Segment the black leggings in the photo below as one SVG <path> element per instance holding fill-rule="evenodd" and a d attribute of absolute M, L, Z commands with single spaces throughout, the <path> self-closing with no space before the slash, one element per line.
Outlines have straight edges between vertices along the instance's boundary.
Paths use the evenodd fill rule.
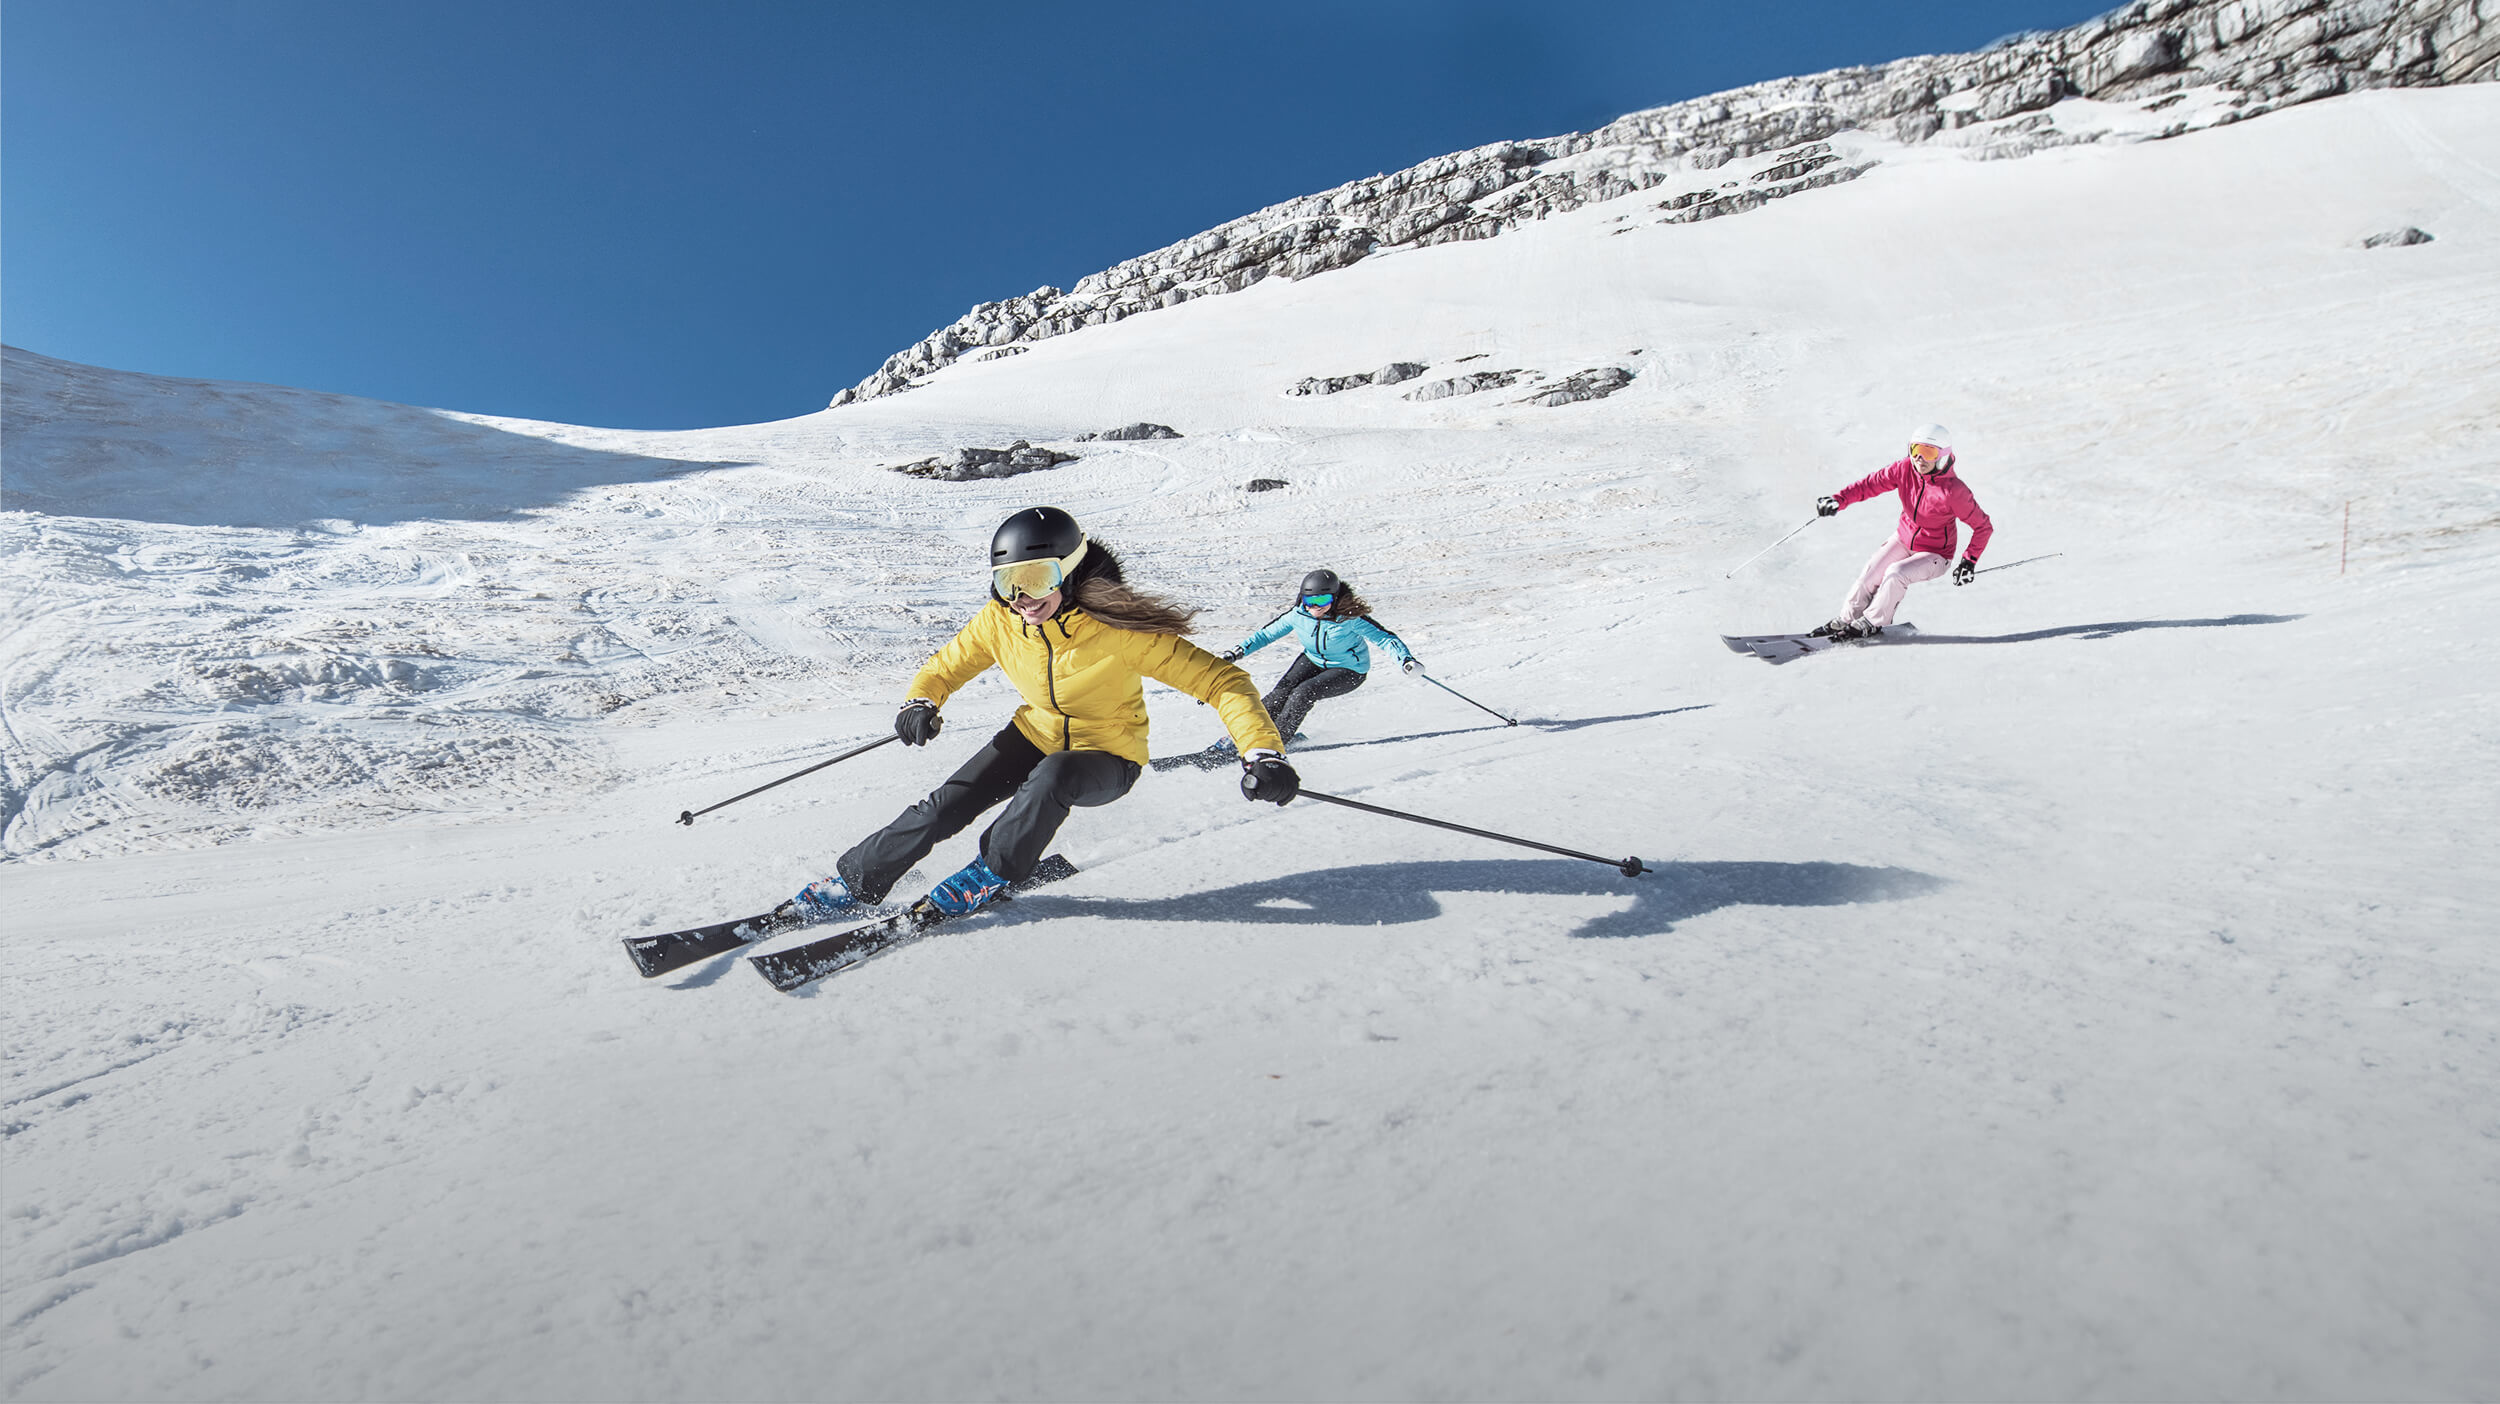
<path fill-rule="evenodd" d="M 882 902 L 896 880 L 941 841 L 961 831 L 982 812 L 1006 800 L 1007 807 L 982 835 L 981 855 L 995 874 L 1014 882 L 1028 878 L 1073 806 L 1100 806 L 1120 798 L 1136 783 L 1140 765 L 1105 751 L 1041 752 L 1011 722 L 931 794 L 841 856 L 836 867 L 854 897 L 865 903 Z"/>
<path fill-rule="evenodd" d="M 1264 699 L 1264 703 L 1282 739 L 1290 741 L 1310 711 L 1320 700 L 1349 693 L 1364 683 L 1367 674 L 1349 669 L 1323 666 L 1313 663 L 1306 654 L 1297 657 Z"/>

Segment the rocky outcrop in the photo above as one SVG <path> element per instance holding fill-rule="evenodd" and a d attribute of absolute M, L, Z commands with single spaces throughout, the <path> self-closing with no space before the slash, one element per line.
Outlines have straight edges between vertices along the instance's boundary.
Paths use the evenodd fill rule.
<path fill-rule="evenodd" d="M 1630 384 L 1635 375 L 1628 369 L 1610 366 L 1578 371 L 1540 393 L 1524 399 L 1520 403 L 1551 407 L 1605 398 Z"/>
<path fill-rule="evenodd" d="M 1353 264 L 1377 251 L 1489 238 L 1553 214 L 1681 182 L 1660 208 L 1677 221 L 1720 217 L 1863 174 L 1823 143 L 1843 131 L 1866 131 L 1914 144 L 1994 123 L 1972 155 L 2002 158 L 2097 136 L 2058 133 L 2043 110 L 2071 95 L 2159 110 L 2188 89 L 2208 89 L 2218 100 L 2175 104 L 2175 118 L 2149 134 L 2166 137 L 2357 89 L 2485 82 L 2500 76 L 2500 0 L 2140 0 L 2067 30 L 2016 36 L 1977 53 L 1922 57 L 1778 80 L 1628 115 L 1592 132 L 1481 147 L 1273 206 L 1078 281 L 983 305 L 888 359 L 878 371 L 833 399 L 834 407 L 895 392 L 968 355 L 987 354 L 1282 277 L 1300 279 Z M 1695 182 L 1695 175 L 1764 156 L 1775 157 L 1738 181 Z"/>
<path fill-rule="evenodd" d="M 1280 490 L 1290 485 L 1286 480 L 1262 477 L 1250 480 L 1245 486 L 1245 490 L 1253 493 Z"/>
<path fill-rule="evenodd" d="M 1184 436 L 1169 426 L 1154 423 L 1138 422 L 1122 427 L 1095 433 L 1088 433 L 1077 436 L 1076 442 L 1105 441 L 1134 441 L 1176 439 Z"/>
<path fill-rule="evenodd" d="M 1425 364 L 1413 362 L 1393 362 L 1374 371 L 1343 376 L 1306 378 L 1284 392 L 1289 396 L 1327 395 L 1368 385 L 1393 385 L 1418 377 L 1428 368 Z"/>
<path fill-rule="evenodd" d="M 2361 241 L 2365 250 L 2386 247 L 2405 247 L 2433 242 L 2433 236 L 2417 227 L 2405 226 L 2394 230 L 2377 233 L 2367 236 Z"/>
<path fill-rule="evenodd" d="M 1507 387 L 1516 383 L 1524 371 L 1512 370 L 1480 372 L 1429 382 L 1406 394 L 1403 398 L 1411 401 L 1426 402 Z"/>
<path fill-rule="evenodd" d="M 890 466 L 889 471 L 947 481 L 1006 478 L 1077 460 L 1079 456 L 1038 446 L 1020 439 L 1004 449 L 966 447 L 923 460 Z"/>

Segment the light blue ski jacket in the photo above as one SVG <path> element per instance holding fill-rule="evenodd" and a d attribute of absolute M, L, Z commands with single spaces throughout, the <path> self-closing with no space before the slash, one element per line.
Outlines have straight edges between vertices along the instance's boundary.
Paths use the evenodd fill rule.
<path fill-rule="evenodd" d="M 1367 673 L 1370 665 L 1369 644 L 1378 643 L 1403 662 L 1413 656 L 1399 637 L 1365 617 L 1342 620 L 1315 619 L 1297 605 L 1242 641 L 1238 650 L 1245 656 L 1291 634 L 1296 637 L 1304 655 L 1316 665 Z"/>

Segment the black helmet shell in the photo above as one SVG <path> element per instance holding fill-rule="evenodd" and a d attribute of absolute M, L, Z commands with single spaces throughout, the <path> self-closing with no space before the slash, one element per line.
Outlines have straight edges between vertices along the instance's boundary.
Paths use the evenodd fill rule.
<path fill-rule="evenodd" d="M 1064 558 L 1074 554 L 1086 539 L 1074 516 L 1055 506 L 1036 506 L 1019 511 L 1001 524 L 992 538 L 991 568 L 1032 560 Z"/>
<path fill-rule="evenodd" d="M 1301 583 L 1297 599 L 1313 595 L 1326 594 L 1333 595 L 1343 592 L 1344 583 L 1337 573 L 1327 568 L 1318 568 L 1307 573 Z"/>

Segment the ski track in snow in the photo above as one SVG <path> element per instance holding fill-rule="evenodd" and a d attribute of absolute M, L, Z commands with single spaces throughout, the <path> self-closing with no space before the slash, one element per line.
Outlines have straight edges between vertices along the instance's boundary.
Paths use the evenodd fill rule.
<path fill-rule="evenodd" d="M 2361 94 L 2182 139 L 1980 162 L 1853 137 L 1885 163 L 1863 179 L 1723 222 L 1617 231 L 1619 207 L 1164 311 L 949 369 L 909 393 L 781 423 L 665 435 L 496 420 L 264 387 L 156 380 L 10 353 L 0 683 L 7 1013 L 0 1090 L 0 1392 L 11 1398 L 2484 1397 L 2500 1374 L 2500 1039 L 2490 827 L 2500 748 L 2489 623 L 2500 595 L 2500 90 Z M 1392 669 L 1316 712 L 1299 762 L 1312 788 L 1651 863 L 1647 879 L 1325 806 L 1245 806 L 1229 772 L 1162 772 L 1062 832 L 1079 876 L 784 999 L 725 957 L 642 983 L 616 939 L 769 907 L 962 760 L 1011 708 L 995 674 L 965 690 L 928 751 L 887 748 L 681 827 L 669 820 L 885 731 L 904 679 L 978 601 L 991 527 L 1036 500 L 1070 507 L 1148 584 L 1202 605 L 1211 648 L 1265 621 L 1312 564 L 1342 569 L 1445 681 L 1525 721 L 1512 729 Z M 1908 598 L 1922 638 L 1765 667 L 1717 640 L 1819 623 L 1893 520 L 1871 502 L 1722 577 L 1931 417 L 1956 428 L 1965 474 L 1999 525 L 1992 561 L 2061 557 Z M 1081 462 L 1007 482 L 926 483 L 880 468 L 961 446 L 1053 441 L 1145 418 L 1184 439 L 1075 445 Z M 1419 404 L 1380 386 L 1297 400 L 1286 386 L 1395 361 L 1533 372 L 1515 388 Z M 1555 410 L 1518 403 L 1541 383 L 1605 364 L 1638 372 L 1619 395 Z M 1158 755 L 1214 740 L 1213 714 L 1150 684 Z M 2405 222 L 2437 242 L 2362 253 L 2359 235 Z"/>

